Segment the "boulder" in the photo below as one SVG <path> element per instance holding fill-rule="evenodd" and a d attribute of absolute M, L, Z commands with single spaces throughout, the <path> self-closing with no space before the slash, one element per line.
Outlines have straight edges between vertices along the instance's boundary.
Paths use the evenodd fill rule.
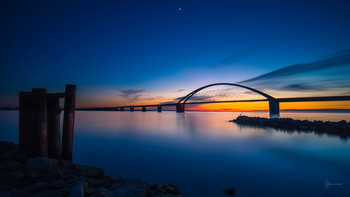
<path fill-rule="evenodd" d="M 37 182 L 37 183 L 30 185 L 29 185 L 22 190 L 26 195 L 33 194 L 39 191 L 46 190 L 48 188 L 49 184 L 50 183 L 42 182 Z"/>
<path fill-rule="evenodd" d="M 0 184 L 4 184 L 9 185 L 15 184 L 22 181 L 23 180 L 25 176 L 25 172 L 20 170 L 16 171 L 7 173 L 0 173 Z"/>
<path fill-rule="evenodd" d="M 84 192 L 87 187 L 87 183 L 84 181 L 80 181 L 76 183 L 73 187 L 69 193 L 68 197 L 84 197 Z"/>
<path fill-rule="evenodd" d="M 96 188 L 88 188 L 84 191 L 85 193 L 85 195 L 90 195 L 95 193 L 96 192 Z"/>
<path fill-rule="evenodd" d="M 102 187 L 98 188 L 98 189 L 96 193 L 97 193 L 97 196 L 104 197 L 113 197 L 113 195 L 110 191 L 103 187 Z"/>
<path fill-rule="evenodd" d="M 57 168 L 58 164 L 57 165 L 57 160 L 49 158 L 38 157 L 32 159 L 26 164 L 25 169 L 28 174 L 30 174 L 34 172 L 49 173 L 53 171 Z"/>
<path fill-rule="evenodd" d="M 181 194 L 181 192 L 177 186 L 171 183 L 169 183 L 164 185 L 160 188 L 166 193 L 169 194 Z"/>
<path fill-rule="evenodd" d="M 16 169 L 17 167 L 17 162 L 12 160 L 11 160 L 9 161 L 8 161 L 0 165 L 0 172 L 10 172 Z"/>
<path fill-rule="evenodd" d="M 0 160 L 6 160 L 11 159 L 13 154 L 11 153 L 13 152 L 3 152 L 5 153 L 1 153 L 0 156 Z"/>

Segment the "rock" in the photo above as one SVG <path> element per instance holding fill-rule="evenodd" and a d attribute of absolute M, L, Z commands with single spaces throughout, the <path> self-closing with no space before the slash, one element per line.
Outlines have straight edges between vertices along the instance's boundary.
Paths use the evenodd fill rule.
<path fill-rule="evenodd" d="M 98 167 L 82 165 L 76 165 L 77 169 L 78 167 L 77 173 L 86 177 L 97 178 L 102 178 L 106 175 L 105 174 L 104 170 Z"/>
<path fill-rule="evenodd" d="M 97 196 L 104 197 L 113 197 L 113 195 L 110 191 L 103 187 L 102 187 L 98 188 L 98 189 L 96 193 L 97 193 Z"/>
<path fill-rule="evenodd" d="M 58 169 L 57 170 L 58 174 L 59 172 L 60 177 L 64 179 L 65 180 L 74 179 L 72 178 L 77 178 L 77 172 L 75 170 L 71 169 L 60 168 Z"/>
<path fill-rule="evenodd" d="M 58 163 L 59 166 L 62 167 L 69 169 L 76 169 L 76 166 L 71 162 L 73 161 L 65 160 L 59 160 Z"/>
<path fill-rule="evenodd" d="M 344 120 L 342 120 L 337 123 L 341 124 L 345 124 L 348 123 Z"/>
<path fill-rule="evenodd" d="M 177 186 L 171 183 L 169 183 L 164 185 L 160 188 L 166 193 L 169 194 L 181 194 L 181 192 Z"/>
<path fill-rule="evenodd" d="M 12 160 L 9 161 L 0 165 L 0 172 L 10 172 L 16 169 L 17 167 L 17 162 Z"/>
<path fill-rule="evenodd" d="M 74 185 L 76 185 L 71 182 L 65 181 L 61 179 L 56 179 L 58 180 L 54 180 L 50 182 L 49 181 L 49 185 L 48 189 L 56 190 L 59 189 L 67 188 L 71 188 L 73 184 Z M 69 191 L 67 193 L 71 190 L 69 189 Z"/>
<path fill-rule="evenodd" d="M 90 188 L 91 187 L 99 187 L 103 185 L 104 183 L 104 181 L 100 179 L 95 179 L 89 178 L 87 181 L 87 182 Z"/>
<path fill-rule="evenodd" d="M 84 193 L 86 186 L 87 188 L 87 183 L 84 181 L 79 181 L 76 185 L 75 184 L 69 193 L 68 197 L 77 197 L 81 196 L 84 197 Z"/>
<path fill-rule="evenodd" d="M 0 173 L 0 184 L 4 184 L 9 185 L 15 184 L 22 181 L 23 180 L 25 176 L 25 172 L 20 170 L 16 171 L 7 173 Z"/>
<path fill-rule="evenodd" d="M 16 152 L 20 149 L 18 147 L 15 143 L 6 141 L 0 141 L 0 154 L 2 154 L 6 152 L 12 152 L 10 153 Z"/>
<path fill-rule="evenodd" d="M 27 162 L 27 158 L 24 152 L 18 151 L 20 152 L 15 153 L 14 156 L 14 160 L 15 160 L 20 163 L 25 164 Z"/>
<path fill-rule="evenodd" d="M 13 152 L 5 152 L 1 154 L 0 155 L 0 160 L 4 160 L 11 159 L 13 154 L 11 153 Z"/>
<path fill-rule="evenodd" d="M 34 172 L 49 173 L 56 169 L 58 164 L 57 165 L 57 160 L 49 158 L 48 158 L 39 157 L 31 159 L 26 165 L 25 168 L 27 173 L 29 174 Z"/>
<path fill-rule="evenodd" d="M 54 192 L 52 196 L 56 196 L 54 197 L 59 196 L 65 197 L 69 194 L 70 190 L 69 188 L 61 188 L 63 189 L 54 190 Z M 47 196 L 49 196 L 48 194 Z"/>
<path fill-rule="evenodd" d="M 310 129 L 314 131 L 317 131 L 318 129 L 319 128 L 315 126 L 311 126 Z"/>
<path fill-rule="evenodd" d="M 147 192 L 147 187 L 145 183 L 140 180 L 136 179 L 123 179 L 114 185 L 110 188 L 109 188 L 113 196 L 127 197 L 131 196 L 140 197 L 146 196 Z"/>
<path fill-rule="evenodd" d="M 305 130 L 309 129 L 309 127 L 301 125 L 298 127 L 303 130 Z"/>
<path fill-rule="evenodd" d="M 50 183 L 42 182 L 38 182 L 32 185 L 30 185 L 24 188 L 23 191 L 26 194 L 33 194 L 39 191 L 40 190 L 44 190 L 48 188 L 49 184 Z"/>
<path fill-rule="evenodd" d="M 94 194 L 96 192 L 96 188 L 88 188 L 85 190 L 85 194 L 88 195 Z"/>
<path fill-rule="evenodd" d="M 230 195 L 232 196 L 236 194 L 236 190 L 233 188 L 225 188 L 223 191 L 225 194 Z"/>
<path fill-rule="evenodd" d="M 55 170 L 49 174 L 45 174 L 45 175 L 38 178 L 37 180 L 39 181 L 48 182 L 62 178 L 61 174 L 59 170 L 60 169 L 57 169 Z"/>

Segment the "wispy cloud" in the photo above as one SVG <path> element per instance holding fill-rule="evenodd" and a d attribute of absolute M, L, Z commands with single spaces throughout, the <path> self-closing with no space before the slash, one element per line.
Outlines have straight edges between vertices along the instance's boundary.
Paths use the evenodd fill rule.
<path fill-rule="evenodd" d="M 144 91 L 145 90 L 137 89 L 123 89 L 119 91 L 121 92 L 120 93 L 119 95 L 125 98 L 132 99 L 132 100 L 136 100 L 141 96 Z"/>
<path fill-rule="evenodd" d="M 240 83 L 245 83 L 250 85 L 254 85 L 254 87 L 266 88 L 279 90 L 300 91 L 321 91 L 325 90 L 348 89 L 350 88 L 350 49 L 348 49 L 331 55 L 326 58 L 316 61 L 308 63 L 297 64 L 285 67 L 259 76 L 254 78 L 239 82 Z"/>
<path fill-rule="evenodd" d="M 240 60 L 250 56 L 254 54 L 251 50 L 241 50 L 243 51 L 239 51 L 234 53 L 230 56 L 221 60 L 220 63 L 223 64 L 228 64 L 235 63 Z"/>
<path fill-rule="evenodd" d="M 124 98 L 131 100 L 136 100 L 141 96 L 142 96 L 145 91 L 146 90 L 136 89 L 130 89 L 118 88 L 117 87 L 116 92 L 112 93 L 108 93 L 105 95 L 117 95 Z"/>
<path fill-rule="evenodd" d="M 310 72 L 319 70 L 324 69 L 337 67 L 346 65 L 350 65 L 350 49 L 349 49 L 334 54 L 329 58 L 309 63 L 291 65 L 275 71 L 264 74 L 254 78 L 248 80 L 242 81 L 242 83 L 247 82 L 251 82 L 261 80 L 269 80 L 275 78 L 280 78 L 298 74 Z"/>
<path fill-rule="evenodd" d="M 180 89 L 175 92 L 182 92 L 186 89 Z"/>
<path fill-rule="evenodd" d="M 232 54 L 232 55 L 221 60 L 216 64 L 209 66 L 211 68 L 216 68 L 221 66 L 225 66 L 230 64 L 234 64 L 237 63 L 243 59 L 251 56 L 255 54 L 254 53 L 252 50 L 242 50 L 237 52 L 236 52 Z"/>

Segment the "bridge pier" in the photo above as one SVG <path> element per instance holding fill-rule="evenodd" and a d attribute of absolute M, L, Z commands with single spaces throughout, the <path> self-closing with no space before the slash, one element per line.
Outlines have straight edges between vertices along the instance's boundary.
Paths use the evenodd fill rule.
<path fill-rule="evenodd" d="M 279 118 L 280 116 L 279 106 L 279 102 L 275 99 L 271 98 L 269 100 L 269 104 L 270 118 Z"/>
<path fill-rule="evenodd" d="M 130 107 L 130 112 L 133 112 L 134 111 L 134 107 Z"/>
<path fill-rule="evenodd" d="M 157 110 L 158 112 L 162 112 L 162 106 L 157 106 Z"/>
<path fill-rule="evenodd" d="M 144 105 L 142 108 L 142 112 L 146 112 L 146 107 Z"/>
<path fill-rule="evenodd" d="M 184 113 L 185 109 L 185 104 L 183 103 L 177 103 L 176 108 L 176 112 L 179 113 Z"/>
<path fill-rule="evenodd" d="M 124 111 L 124 107 L 120 107 L 120 111 Z"/>

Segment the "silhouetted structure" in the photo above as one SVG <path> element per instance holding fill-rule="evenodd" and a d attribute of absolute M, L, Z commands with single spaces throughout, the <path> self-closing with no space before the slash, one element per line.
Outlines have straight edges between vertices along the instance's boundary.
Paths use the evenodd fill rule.
<path fill-rule="evenodd" d="M 31 92 L 19 92 L 19 147 L 25 152 L 28 157 L 49 157 L 57 159 L 72 160 L 74 128 L 75 110 L 76 85 L 66 85 L 65 93 L 46 93 L 46 89 L 33 88 Z M 60 114 L 61 110 L 59 104 L 59 98 L 65 98 L 64 111 L 64 116 L 62 136 L 62 157 L 61 154 L 60 125 Z"/>
<path fill-rule="evenodd" d="M 238 84 L 230 83 L 217 83 L 213 84 L 210 84 L 199 88 L 193 91 L 182 98 L 176 103 L 170 103 L 154 105 L 148 105 L 122 106 L 130 109 L 130 111 L 134 111 L 134 107 L 141 107 L 143 112 L 145 112 L 147 107 L 157 107 L 158 112 L 161 112 L 161 106 L 176 106 L 176 112 L 181 113 L 185 113 L 185 104 L 199 104 L 218 103 L 241 102 L 256 102 L 269 101 L 269 106 L 270 118 L 279 117 L 280 112 L 279 105 L 280 102 L 302 102 L 325 101 L 350 101 L 350 96 L 336 96 L 314 97 L 307 97 L 285 98 L 275 98 L 272 96 L 260 91 L 253 88 Z M 223 86 L 221 85 L 230 86 L 234 86 L 242 88 L 258 94 L 266 98 L 267 99 L 261 99 L 239 100 L 212 101 L 186 102 L 193 96 L 200 91 L 213 86 Z M 108 110 L 105 107 L 104 110 Z"/>

